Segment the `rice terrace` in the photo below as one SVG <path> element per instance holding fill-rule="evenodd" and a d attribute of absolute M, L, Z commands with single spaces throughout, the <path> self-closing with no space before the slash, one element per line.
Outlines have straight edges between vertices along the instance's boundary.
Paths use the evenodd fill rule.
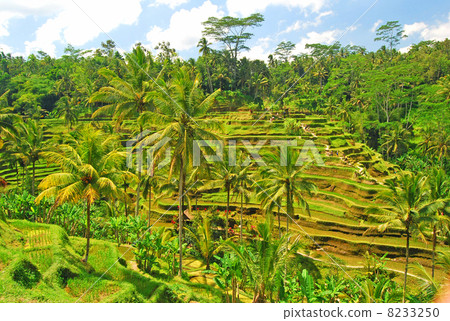
<path fill-rule="evenodd" d="M 124 53 L 112 40 L 105 40 L 98 49 L 86 50 L 67 45 L 60 56 L 54 57 L 42 51 L 23 56 L 0 52 L 0 302 L 171 302 L 249 303 L 253 302 L 356 303 L 435 302 L 444 294 L 450 270 L 450 206 L 449 157 L 450 40 L 425 40 L 412 45 L 406 53 L 396 49 L 406 32 L 397 20 L 380 23 L 373 38 L 380 47 L 372 51 L 357 45 L 307 43 L 307 53 L 297 53 L 293 42 L 281 41 L 265 61 L 243 56 L 253 32 L 265 24 L 265 16 L 257 13 L 243 17 L 211 17 L 202 21 L 202 37 L 197 40 L 198 58 L 182 59 L 168 41 L 160 42 L 154 52 L 140 42 Z"/>

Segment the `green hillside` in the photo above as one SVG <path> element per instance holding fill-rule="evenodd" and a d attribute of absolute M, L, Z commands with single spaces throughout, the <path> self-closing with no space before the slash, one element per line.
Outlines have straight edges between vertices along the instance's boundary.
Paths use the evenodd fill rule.
<path fill-rule="evenodd" d="M 157 279 L 148 275 L 142 275 L 135 266 L 133 251 L 129 251 L 121 259 L 123 252 L 129 249 L 119 249 L 114 244 L 104 241 L 94 240 L 91 249 L 92 253 L 91 260 L 86 264 L 81 261 L 84 249 L 84 243 L 82 239 L 75 237 L 68 237 L 62 228 L 54 225 L 41 224 L 24 221 L 10 221 L 6 223 L 0 220 L 0 279 L 1 285 L 0 302 L 162 302 L 220 302 L 221 298 L 220 292 L 212 287 L 201 283 L 194 283 L 180 279 L 166 280 L 162 277 Z"/>

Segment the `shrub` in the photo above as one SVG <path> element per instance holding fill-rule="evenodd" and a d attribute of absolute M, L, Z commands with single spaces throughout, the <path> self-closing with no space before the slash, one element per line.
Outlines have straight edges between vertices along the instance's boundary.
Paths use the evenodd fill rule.
<path fill-rule="evenodd" d="M 39 272 L 38 268 L 29 261 L 24 259 L 15 264 L 11 272 L 12 279 L 19 284 L 26 288 L 31 288 L 40 281 L 41 277 L 41 273 Z"/>
<path fill-rule="evenodd" d="M 302 124 L 301 122 L 291 118 L 287 118 L 284 122 L 284 127 L 286 131 L 286 134 L 291 135 L 300 135 L 303 131 Z"/>
<path fill-rule="evenodd" d="M 161 285 L 153 293 L 151 301 L 157 303 L 177 303 L 181 302 L 180 300 L 174 292 L 166 285 Z"/>
<path fill-rule="evenodd" d="M 46 283 L 61 287 L 63 288 L 67 286 L 68 281 L 78 276 L 78 274 L 73 271 L 67 264 L 55 263 L 45 272 L 43 278 Z"/>
<path fill-rule="evenodd" d="M 330 141 L 330 144 L 332 148 L 338 148 L 347 146 L 348 144 L 346 140 L 341 138 L 337 138 Z"/>

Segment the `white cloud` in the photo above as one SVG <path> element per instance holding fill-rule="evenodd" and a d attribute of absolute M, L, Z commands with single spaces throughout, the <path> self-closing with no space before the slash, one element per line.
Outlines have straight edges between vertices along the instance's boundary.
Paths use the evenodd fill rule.
<path fill-rule="evenodd" d="M 425 23 L 421 22 L 416 22 L 412 24 L 405 24 L 404 26 L 404 30 L 406 35 L 410 36 L 416 33 L 418 33 L 422 31 L 427 28 L 427 25 Z"/>
<path fill-rule="evenodd" d="M 155 0 L 154 2 L 149 5 L 150 6 L 154 6 L 165 5 L 173 9 L 181 5 L 189 2 L 189 0 Z"/>
<path fill-rule="evenodd" d="M 416 22 L 412 24 L 405 24 L 404 26 L 405 34 L 409 36 L 416 34 L 419 34 L 421 39 L 426 40 L 432 40 L 441 41 L 447 39 L 445 38 L 450 38 L 450 13 L 449 13 L 447 22 L 441 22 L 434 25 L 428 25 L 423 22 Z"/>
<path fill-rule="evenodd" d="M 183 9 L 176 12 L 171 16 L 169 27 L 163 30 L 160 26 L 155 26 L 148 32 L 146 37 L 153 49 L 159 42 L 166 41 L 170 42 L 172 48 L 174 48 L 178 51 L 187 50 L 195 47 L 202 36 L 203 27 L 201 23 L 212 16 L 217 17 L 223 17 L 223 12 L 219 10 L 218 6 L 213 4 L 208 0 L 203 3 L 200 7 L 193 8 L 190 10 Z"/>
<path fill-rule="evenodd" d="M 259 12 L 263 12 L 267 7 L 272 6 L 284 6 L 290 9 L 298 8 L 303 10 L 308 9 L 314 12 L 319 12 L 324 5 L 326 0 L 227 0 L 226 5 L 230 15 L 237 16 L 235 15 L 247 16 L 254 13 Z"/>
<path fill-rule="evenodd" d="M 279 35 L 283 34 L 288 33 L 302 29 L 305 29 L 309 27 L 314 27 L 319 25 L 323 22 L 321 18 L 333 14 L 333 11 L 329 10 L 331 11 L 326 11 L 319 14 L 318 15 L 315 19 L 315 20 L 306 21 L 302 21 L 298 20 L 293 24 L 289 26 L 284 30 L 279 33 Z"/>
<path fill-rule="evenodd" d="M 9 29 L 9 21 L 14 18 L 22 18 L 23 16 L 22 14 L 15 12 L 7 11 L 3 11 L 0 5 L 0 37 L 10 36 Z"/>
<path fill-rule="evenodd" d="M 424 40 L 434 40 L 441 41 L 447 39 L 445 38 L 450 38 L 450 13 L 449 13 L 447 22 L 440 23 L 436 25 L 432 26 L 429 26 L 421 32 L 421 36 L 422 36 Z"/>
<path fill-rule="evenodd" d="M 373 25 L 371 29 L 369 30 L 374 33 L 375 33 L 377 28 L 380 26 L 383 21 L 381 20 L 377 20 Z"/>
<path fill-rule="evenodd" d="M 323 17 L 330 15 L 334 14 L 333 13 L 333 11 L 329 10 L 330 11 L 326 11 L 319 14 L 317 18 L 319 20 Z"/>
<path fill-rule="evenodd" d="M 305 28 L 306 24 L 305 22 L 302 22 L 298 20 L 293 24 L 289 26 L 284 30 L 279 33 L 279 35 L 292 32 L 301 29 Z"/>
<path fill-rule="evenodd" d="M 270 44 L 273 40 L 273 39 L 269 37 L 264 37 L 266 38 L 259 38 L 257 41 L 258 45 L 251 47 L 250 50 L 242 53 L 241 52 L 241 56 L 245 56 L 249 59 L 254 60 L 258 59 L 261 60 L 266 61 L 271 51 L 269 50 Z"/>
<path fill-rule="evenodd" d="M 411 46 L 405 46 L 407 47 L 403 47 L 399 49 L 399 52 L 404 53 L 408 52 L 411 48 Z"/>
<path fill-rule="evenodd" d="M 136 22 L 142 10 L 140 3 L 143 0 L 129 0 L 125 2 L 121 0 L 78 0 L 74 2 L 70 0 L 15 0 L 14 2 L 10 1 L 0 1 L 0 12 L 10 12 L 10 17 L 4 22 L 0 23 L 0 33 L 8 32 L 8 21 L 14 17 L 22 17 L 31 16 L 48 17 L 47 21 L 36 30 L 34 40 L 25 42 L 25 50 L 27 55 L 34 51 L 41 50 L 45 51 L 50 55 L 55 56 L 55 42 L 60 41 L 66 43 L 70 43 L 76 46 L 80 46 L 94 39 L 103 32 L 110 32 L 121 24 L 129 25 Z"/>
<path fill-rule="evenodd" d="M 295 53 L 306 53 L 309 51 L 305 47 L 306 44 L 310 44 L 319 43 L 330 45 L 330 44 L 334 43 L 337 38 L 338 35 L 342 33 L 342 31 L 340 30 L 329 30 L 321 33 L 315 32 L 311 32 L 307 33 L 307 37 L 301 39 L 299 43 L 296 44 L 296 48 Z"/>
<path fill-rule="evenodd" d="M 8 53 L 12 53 L 12 48 L 9 46 L 5 44 L 0 43 L 0 52 Z"/>

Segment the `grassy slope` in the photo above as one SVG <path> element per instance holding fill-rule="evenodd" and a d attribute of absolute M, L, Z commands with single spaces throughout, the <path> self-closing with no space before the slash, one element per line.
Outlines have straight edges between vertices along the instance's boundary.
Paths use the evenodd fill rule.
<path fill-rule="evenodd" d="M 121 264 L 116 262 L 120 255 L 116 246 L 109 242 L 93 240 L 88 265 L 82 262 L 85 240 L 78 238 L 68 238 L 65 232 L 58 226 L 32 223 L 24 221 L 11 221 L 8 225 L 0 220 L 0 302 L 75 302 L 92 286 L 90 290 L 79 300 L 83 302 L 188 302 L 192 301 L 203 302 L 220 302 L 222 296 L 220 291 L 209 285 L 195 282 L 188 282 L 180 279 L 156 278 L 144 275 L 131 268 L 126 268 L 122 264 L 132 265 L 132 260 Z M 38 268 L 41 277 L 38 283 L 29 288 L 15 281 L 13 277 L 18 266 L 25 259 Z M 109 271 L 100 280 L 98 279 L 105 271 Z"/>

